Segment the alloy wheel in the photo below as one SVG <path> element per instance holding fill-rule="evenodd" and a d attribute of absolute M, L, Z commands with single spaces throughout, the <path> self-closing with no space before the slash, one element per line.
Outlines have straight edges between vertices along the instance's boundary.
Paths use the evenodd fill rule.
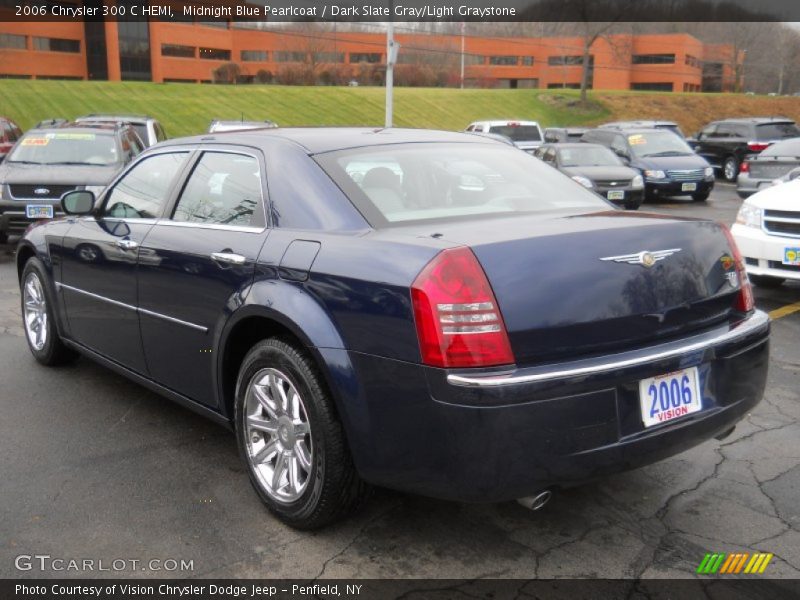
<path fill-rule="evenodd" d="M 726 180 L 731 181 L 737 176 L 736 170 L 737 170 L 735 161 L 732 159 L 727 159 L 724 164 L 724 176 Z"/>
<path fill-rule="evenodd" d="M 250 466 L 264 491 L 275 500 L 282 503 L 290 503 L 300 499 L 308 484 L 313 464 L 313 449 L 310 426 L 305 406 L 298 390 L 286 375 L 276 369 L 268 368 L 259 371 L 250 379 L 245 398 L 245 409 L 242 413 L 244 431 L 246 436 L 247 456 Z"/>
<path fill-rule="evenodd" d="M 47 342 L 47 334 L 48 320 L 46 300 L 41 282 L 36 273 L 32 272 L 26 277 L 23 288 L 24 312 L 24 321 L 26 334 L 31 345 L 38 351 L 42 350 Z"/>

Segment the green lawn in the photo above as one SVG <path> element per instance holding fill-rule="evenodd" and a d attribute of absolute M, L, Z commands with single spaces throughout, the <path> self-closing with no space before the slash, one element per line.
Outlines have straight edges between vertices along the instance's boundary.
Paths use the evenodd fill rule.
<path fill-rule="evenodd" d="M 308 87 L 257 85 L 222 85 L 0 80 L 0 114 L 13 118 L 24 130 L 43 119 L 55 117 L 73 118 L 91 112 L 132 113 L 148 114 L 160 119 L 171 137 L 203 133 L 213 118 L 230 119 L 271 119 L 282 125 L 356 125 L 379 126 L 384 123 L 384 89 L 375 87 Z M 395 126 L 423 127 L 461 130 L 473 120 L 495 118 L 514 118 L 538 120 L 544 125 L 579 124 L 604 118 L 609 113 L 600 106 L 587 110 L 578 110 L 572 105 L 577 98 L 575 92 L 530 90 L 467 90 L 432 88 L 395 88 Z"/>

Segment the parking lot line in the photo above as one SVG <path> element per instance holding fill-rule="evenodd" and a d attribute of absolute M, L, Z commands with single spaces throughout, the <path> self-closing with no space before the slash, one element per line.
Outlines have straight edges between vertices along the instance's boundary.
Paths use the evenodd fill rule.
<path fill-rule="evenodd" d="M 800 302 L 796 302 L 779 308 L 769 312 L 769 315 L 772 320 L 780 319 L 781 318 L 787 316 L 796 312 L 800 312 Z"/>

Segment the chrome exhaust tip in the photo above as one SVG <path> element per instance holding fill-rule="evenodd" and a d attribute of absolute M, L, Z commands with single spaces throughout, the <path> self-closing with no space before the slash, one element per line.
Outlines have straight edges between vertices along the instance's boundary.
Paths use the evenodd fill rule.
<path fill-rule="evenodd" d="M 524 497 L 517 499 L 517 502 L 524 507 L 533 511 L 537 511 L 543 508 L 548 503 L 552 496 L 552 492 L 549 490 L 545 490 L 533 496 Z"/>

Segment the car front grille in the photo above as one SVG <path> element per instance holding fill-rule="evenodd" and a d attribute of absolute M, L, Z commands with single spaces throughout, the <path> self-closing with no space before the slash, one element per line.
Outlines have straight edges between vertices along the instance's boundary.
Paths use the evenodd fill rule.
<path fill-rule="evenodd" d="M 34 199 L 58 199 L 65 193 L 76 189 L 76 185 L 65 185 L 45 184 L 39 185 L 17 184 L 10 184 L 9 188 L 11 196 L 15 199 L 23 199 L 27 200 Z"/>
<path fill-rule="evenodd" d="M 627 179 L 623 180 L 616 179 L 614 180 L 595 180 L 596 185 L 600 187 L 627 187 L 631 185 L 631 180 Z"/>
<path fill-rule="evenodd" d="M 751 161 L 749 167 L 750 177 L 756 179 L 774 179 L 782 177 L 792 169 L 800 165 L 800 163 L 786 163 L 772 164 L 764 163 L 757 161 Z"/>
<path fill-rule="evenodd" d="M 796 237 L 800 237 L 800 212 L 773 210 L 765 210 L 764 215 L 764 229 L 769 234 Z"/>
<path fill-rule="evenodd" d="M 704 179 L 704 169 L 694 169 L 692 170 L 669 170 L 666 172 L 669 178 L 675 181 L 696 181 Z"/>
<path fill-rule="evenodd" d="M 800 265 L 786 265 L 779 261 L 768 261 L 769 268 L 794 272 L 800 272 Z"/>

